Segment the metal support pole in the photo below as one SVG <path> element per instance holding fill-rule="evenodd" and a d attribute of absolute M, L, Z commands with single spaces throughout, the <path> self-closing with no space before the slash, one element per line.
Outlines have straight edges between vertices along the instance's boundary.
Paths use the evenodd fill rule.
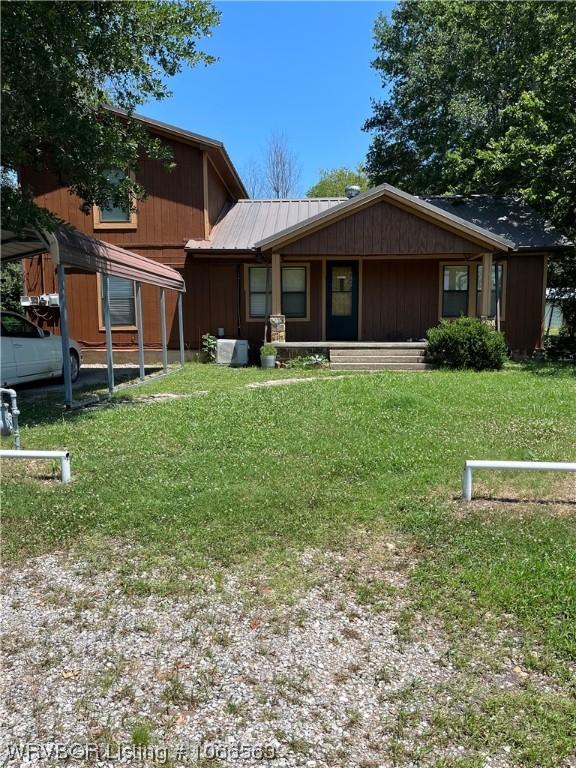
<path fill-rule="evenodd" d="M 168 369 L 167 341 L 166 322 L 165 299 L 165 288 L 160 288 L 160 301 L 161 323 L 162 350 L 163 368 L 164 372 L 166 373 Z"/>
<path fill-rule="evenodd" d="M 179 340 L 180 358 L 180 364 L 182 368 L 184 365 L 185 359 L 184 340 L 183 317 L 183 307 L 182 292 L 178 292 L 178 297 L 177 301 L 178 309 Z"/>
<path fill-rule="evenodd" d="M 109 287 L 109 274 L 102 274 L 104 301 L 104 315 L 106 340 L 107 362 L 108 388 L 111 395 L 114 390 L 114 376 L 113 357 L 112 338 L 111 321 Z"/>
<path fill-rule="evenodd" d="M 143 329 L 142 303 L 141 298 L 141 284 L 138 280 L 136 283 L 136 317 L 137 323 L 138 345 L 139 378 L 142 382 L 145 377 L 144 350 Z"/>
<path fill-rule="evenodd" d="M 66 406 L 70 407 L 73 403 L 73 397 L 71 373 L 70 348 L 68 326 L 66 295 L 65 284 L 65 268 L 63 263 L 59 262 L 57 266 L 60 319 L 61 344 L 63 361 L 64 395 Z"/>

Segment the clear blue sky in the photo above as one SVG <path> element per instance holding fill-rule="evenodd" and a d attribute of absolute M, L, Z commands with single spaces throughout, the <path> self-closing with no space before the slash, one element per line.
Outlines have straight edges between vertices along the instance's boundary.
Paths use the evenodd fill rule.
<path fill-rule="evenodd" d="M 374 57 L 372 43 L 373 24 L 380 11 L 389 14 L 394 4 L 390 2 L 221 2 L 216 5 L 222 13 L 221 22 L 209 40 L 203 41 L 203 49 L 219 58 L 212 66 L 187 69 L 169 83 L 174 96 L 163 102 L 147 104 L 138 110 L 143 114 L 223 141 L 241 176 L 251 160 L 260 160 L 271 132 L 283 133 L 301 166 L 300 193 L 304 193 L 317 180 L 319 169 L 355 165 L 364 160 L 370 139 L 361 126 L 370 113 L 370 98 L 382 96 L 381 81 L 369 64 Z"/>

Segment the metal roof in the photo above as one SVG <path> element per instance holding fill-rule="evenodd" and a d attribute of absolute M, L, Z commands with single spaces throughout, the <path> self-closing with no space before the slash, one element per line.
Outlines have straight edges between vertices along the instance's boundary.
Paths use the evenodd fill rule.
<path fill-rule="evenodd" d="M 18 235 L 13 232 L 2 230 L 0 256 L 1 261 L 12 261 L 42 253 L 50 253 L 54 262 L 90 272 L 98 272 L 184 292 L 186 288 L 184 279 L 181 273 L 162 263 L 126 250 L 118 246 L 88 236 L 78 231 L 60 228 L 52 235 L 29 229 Z M 57 248 L 53 247 L 56 240 Z"/>
<path fill-rule="evenodd" d="M 479 237 L 505 250 L 547 249 L 571 246 L 570 241 L 545 220 L 541 215 L 514 197 L 473 196 L 466 198 L 459 196 L 416 197 L 385 183 L 353 198 L 312 198 L 273 200 L 240 200 L 223 211 L 208 240 L 189 240 L 185 249 L 201 251 L 243 251 L 265 249 L 302 236 L 312 229 L 334 221 L 381 198 L 406 205 L 448 226 L 454 226 L 473 237 Z"/>
<path fill-rule="evenodd" d="M 470 222 L 387 183 L 384 183 L 343 202 L 336 208 L 319 213 L 309 219 L 288 227 L 255 243 L 255 248 L 264 249 L 276 248 L 298 239 L 307 234 L 373 204 L 378 201 L 386 200 L 432 219 L 441 225 L 455 228 L 466 237 L 483 242 L 490 246 L 505 250 L 515 249 L 514 243 Z"/>
<path fill-rule="evenodd" d="M 571 241 L 557 230 L 540 214 L 517 198 L 511 197 L 494 197 L 486 195 L 473 195 L 469 197 L 457 196 L 428 196 L 420 198 L 431 204 L 508 240 L 514 242 L 516 250 L 543 248 L 560 248 L 572 245 Z"/>
<path fill-rule="evenodd" d="M 189 240 L 186 249 L 212 250 L 216 251 L 229 250 L 252 250 L 258 241 L 305 221 L 344 202 L 348 198 L 304 198 L 300 199 L 265 199 L 259 200 L 241 199 L 225 210 L 213 229 L 209 240 Z"/>

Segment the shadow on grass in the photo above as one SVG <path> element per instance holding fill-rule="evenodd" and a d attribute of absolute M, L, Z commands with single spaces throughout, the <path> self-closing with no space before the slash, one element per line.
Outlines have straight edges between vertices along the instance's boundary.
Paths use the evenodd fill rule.
<path fill-rule="evenodd" d="M 496 496 L 485 494 L 480 494 L 473 497 L 472 502 L 478 501 L 485 502 L 502 503 L 512 505 L 525 504 L 545 506 L 576 506 L 576 499 L 564 498 L 524 498 L 504 496 Z M 454 501 L 462 501 L 462 496 L 454 496 Z"/>
<path fill-rule="evenodd" d="M 555 378 L 565 378 L 576 377 L 576 362 L 547 361 L 533 360 L 518 362 L 518 367 L 523 371 L 540 377 Z"/>

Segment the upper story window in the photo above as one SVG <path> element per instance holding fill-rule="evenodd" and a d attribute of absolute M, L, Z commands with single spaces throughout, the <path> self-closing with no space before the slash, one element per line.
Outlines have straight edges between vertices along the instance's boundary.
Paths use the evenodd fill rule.
<path fill-rule="evenodd" d="M 136 212 L 132 209 L 131 200 L 126 200 L 126 205 L 115 205 L 111 202 L 105 206 L 94 206 L 94 229 L 135 229 L 137 225 L 137 219 Z M 126 172 L 119 170 L 110 170 L 105 173 L 107 178 L 112 184 L 116 185 L 123 181 L 126 177 Z"/>
<path fill-rule="evenodd" d="M 443 270 L 442 314 L 443 318 L 455 318 L 468 314 L 469 278 L 469 267 L 466 265 L 444 265 Z"/>
<path fill-rule="evenodd" d="M 491 283 L 491 292 L 490 309 L 489 313 L 492 318 L 497 315 L 497 304 L 499 304 L 499 313 L 502 318 L 503 314 L 503 294 L 504 266 L 502 263 L 492 264 Z M 478 265 L 477 270 L 476 314 L 479 318 L 482 314 L 482 292 L 483 270 L 482 265 Z"/>

